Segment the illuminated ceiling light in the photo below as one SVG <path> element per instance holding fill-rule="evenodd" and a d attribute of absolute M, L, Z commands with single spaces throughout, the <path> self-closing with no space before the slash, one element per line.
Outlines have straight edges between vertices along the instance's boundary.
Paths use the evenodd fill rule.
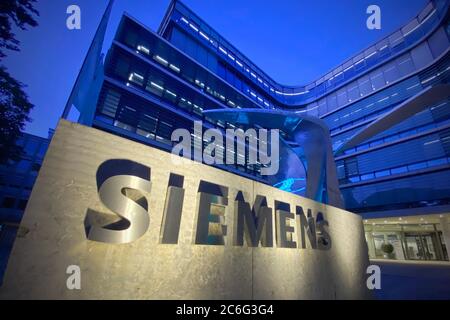
<path fill-rule="evenodd" d="M 175 71 L 178 72 L 180 72 L 180 68 L 179 68 L 176 66 L 172 64 L 170 64 L 169 67 L 170 68 Z"/>
<path fill-rule="evenodd" d="M 199 106 L 195 104 L 193 104 L 194 108 L 199 109 L 200 111 L 204 111 L 202 110 L 204 109 Z"/>
<path fill-rule="evenodd" d="M 199 34 L 205 39 L 209 41 L 210 40 L 208 36 L 206 35 L 201 31 L 199 31 Z"/>
<path fill-rule="evenodd" d="M 243 67 L 243 64 L 238 60 L 236 60 L 236 63 L 241 67 Z"/>
<path fill-rule="evenodd" d="M 145 54 L 150 54 L 150 50 L 147 48 L 141 45 L 138 45 L 137 49 L 142 52 L 147 53 Z"/>
<path fill-rule="evenodd" d="M 131 73 L 128 79 L 129 81 L 133 81 L 133 80 L 135 77 L 141 80 L 145 79 L 144 78 L 144 77 L 136 73 Z"/>
<path fill-rule="evenodd" d="M 420 24 L 422 24 L 426 22 L 436 11 L 436 9 L 435 9 L 423 20 L 422 21 Z"/>
<path fill-rule="evenodd" d="M 200 30 L 195 26 L 193 24 L 189 23 L 189 26 L 194 30 L 197 32 Z"/>
<path fill-rule="evenodd" d="M 155 61 L 156 60 L 162 64 L 166 66 L 168 65 L 168 61 L 164 59 L 158 55 L 155 55 L 154 59 L 155 57 Z"/>
<path fill-rule="evenodd" d="M 433 76 L 421 82 L 423 84 L 424 84 L 436 78 L 436 75 Z"/>
<path fill-rule="evenodd" d="M 373 52 L 364 58 L 367 59 L 376 54 L 376 51 Z"/>
<path fill-rule="evenodd" d="M 166 89 L 166 92 L 176 98 L 178 96 L 176 94 Z"/>
<path fill-rule="evenodd" d="M 234 61 L 235 61 L 235 59 L 232 55 L 228 54 L 227 54 L 230 59 Z"/>
<path fill-rule="evenodd" d="M 152 86 L 160 90 L 164 90 L 165 89 L 161 86 L 153 82 L 150 82 L 151 86 Z"/>
<path fill-rule="evenodd" d="M 349 70 L 354 66 L 352 65 L 343 70 L 345 72 Z"/>
<path fill-rule="evenodd" d="M 219 49 L 223 54 L 227 54 L 227 51 L 225 50 L 220 46 L 219 45 Z"/>
<path fill-rule="evenodd" d="M 184 23 L 188 24 L 189 23 L 188 20 L 187 20 L 183 17 L 181 17 L 181 19 Z"/>
<path fill-rule="evenodd" d="M 285 93 L 277 91 L 274 91 L 278 94 L 284 95 L 287 96 L 293 96 L 302 95 L 310 92 L 307 90 L 303 92 L 293 93 Z"/>
<path fill-rule="evenodd" d="M 438 139 L 430 141 L 424 143 L 424 145 L 428 145 L 436 143 L 440 141 L 441 140 Z"/>

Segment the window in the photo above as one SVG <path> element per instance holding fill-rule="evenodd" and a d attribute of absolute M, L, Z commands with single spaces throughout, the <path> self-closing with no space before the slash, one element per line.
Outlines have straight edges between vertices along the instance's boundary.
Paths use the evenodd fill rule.
<path fill-rule="evenodd" d="M 134 127 L 132 127 L 132 126 L 116 120 L 114 123 L 114 126 L 121 128 L 128 131 L 133 131 L 134 133 Z"/>
<path fill-rule="evenodd" d="M 338 165 L 337 167 L 337 171 L 338 179 L 342 179 L 345 178 L 345 169 L 343 163 L 342 165 Z"/>
<path fill-rule="evenodd" d="M 19 199 L 18 208 L 18 209 L 23 210 L 25 210 L 28 200 L 26 199 L 21 199 L 20 201 Z"/>
<path fill-rule="evenodd" d="M 399 167 L 391 169 L 391 173 L 394 174 L 399 174 L 404 173 L 408 171 L 406 166 L 401 166 L 403 167 Z"/>
<path fill-rule="evenodd" d="M 4 197 L 2 203 L 2 207 L 5 208 L 9 208 L 9 209 L 14 207 L 15 202 L 15 198 L 9 197 Z"/>
<path fill-rule="evenodd" d="M 361 179 L 362 181 L 372 179 L 375 177 L 374 174 L 375 173 L 371 173 L 367 174 L 361 175 Z"/>
<path fill-rule="evenodd" d="M 379 71 L 375 71 L 378 72 L 373 74 L 369 77 L 371 77 L 372 87 L 373 90 L 376 90 L 384 86 L 385 84 L 383 73 Z"/>
<path fill-rule="evenodd" d="M 42 159 L 43 158 L 44 158 L 46 151 L 48 147 L 48 145 L 46 143 L 42 143 L 38 151 L 37 156 L 38 157 Z"/>
<path fill-rule="evenodd" d="M 356 158 L 352 158 L 354 159 L 347 159 L 345 162 L 346 167 L 346 171 L 347 175 L 351 176 L 355 175 L 359 175 L 358 164 Z"/>
<path fill-rule="evenodd" d="M 132 73 L 131 73 L 128 79 L 130 81 L 140 86 L 142 86 L 144 82 L 144 76 L 141 75 L 141 74 L 134 72 Z"/>
<path fill-rule="evenodd" d="M 20 160 L 17 165 L 16 168 L 17 171 L 22 173 L 26 172 L 30 169 L 31 163 L 31 161 L 27 160 Z"/>
<path fill-rule="evenodd" d="M 408 170 L 412 171 L 417 170 L 423 169 L 427 167 L 427 163 L 425 162 L 419 162 L 421 163 L 417 163 L 410 165 L 408 165 Z"/>
<path fill-rule="evenodd" d="M 41 164 L 37 163 L 33 163 L 31 167 L 31 170 L 34 172 L 39 172 L 40 168 L 41 168 Z"/>
<path fill-rule="evenodd" d="M 389 176 L 390 175 L 390 171 L 388 170 L 385 170 L 381 171 L 375 172 L 375 177 L 380 178 L 378 177 L 382 177 Z"/>
<path fill-rule="evenodd" d="M 439 158 L 441 159 L 436 159 L 428 161 L 428 166 L 433 167 L 431 166 L 436 166 L 445 164 L 447 163 L 446 158 Z"/>

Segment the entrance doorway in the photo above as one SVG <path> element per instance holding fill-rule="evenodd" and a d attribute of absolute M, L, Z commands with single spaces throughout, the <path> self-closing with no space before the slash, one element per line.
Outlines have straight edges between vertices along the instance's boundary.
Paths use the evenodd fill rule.
<path fill-rule="evenodd" d="M 435 233 L 405 233 L 406 252 L 409 259 L 414 260 L 441 260 L 440 252 L 436 250 L 438 244 L 438 240 Z"/>

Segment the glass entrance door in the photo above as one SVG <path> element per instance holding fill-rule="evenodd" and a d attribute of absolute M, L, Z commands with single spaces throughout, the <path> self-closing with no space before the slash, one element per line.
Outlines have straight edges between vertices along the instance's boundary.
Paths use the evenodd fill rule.
<path fill-rule="evenodd" d="M 416 260 L 438 260 L 437 254 L 435 248 L 436 239 L 436 235 L 432 233 L 422 234 L 409 234 L 405 234 L 406 250 L 409 259 Z"/>

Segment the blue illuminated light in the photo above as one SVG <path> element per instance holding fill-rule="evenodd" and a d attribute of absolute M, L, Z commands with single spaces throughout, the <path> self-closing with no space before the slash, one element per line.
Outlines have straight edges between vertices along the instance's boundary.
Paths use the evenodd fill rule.
<path fill-rule="evenodd" d="M 300 192 L 305 190 L 305 187 L 302 187 L 298 189 L 293 190 L 292 187 L 296 181 L 305 181 L 305 179 L 303 178 L 288 178 L 286 179 L 273 185 L 273 187 L 275 187 L 281 190 L 289 192 L 294 193 Z"/>

